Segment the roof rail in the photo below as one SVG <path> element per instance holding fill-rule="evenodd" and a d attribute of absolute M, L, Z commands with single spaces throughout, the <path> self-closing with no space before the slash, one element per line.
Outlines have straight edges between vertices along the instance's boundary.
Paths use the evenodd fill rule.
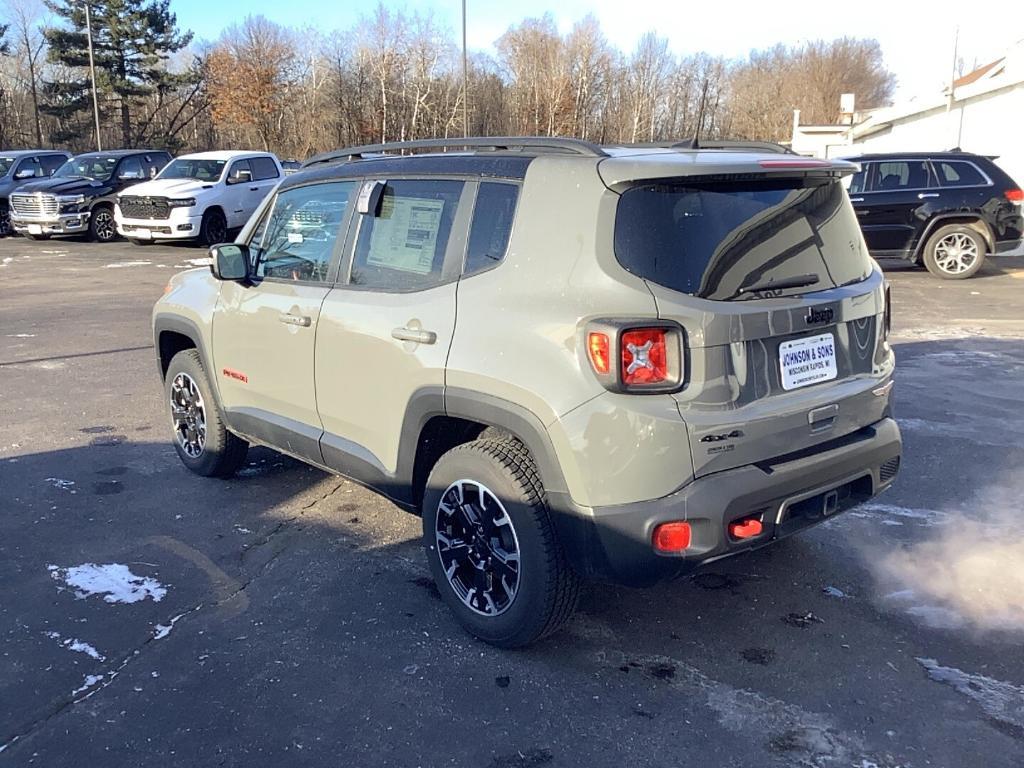
<path fill-rule="evenodd" d="M 507 150 L 527 150 L 536 149 L 567 152 L 585 156 L 598 157 L 608 156 L 599 145 L 580 139 L 560 137 L 468 137 L 461 138 L 427 139 L 357 146 L 326 152 L 309 159 L 303 164 L 303 168 L 322 163 L 360 159 L 367 155 L 427 149 L 461 149 L 478 148 L 498 151 Z"/>
<path fill-rule="evenodd" d="M 623 146 L 642 148 L 656 148 L 686 150 L 698 150 L 703 149 L 739 151 L 746 150 L 752 150 L 782 154 L 794 154 L 792 150 L 780 144 L 765 141 L 731 140 L 723 139 L 719 140 L 690 138 L 691 139 L 640 143 L 624 145 Z"/>

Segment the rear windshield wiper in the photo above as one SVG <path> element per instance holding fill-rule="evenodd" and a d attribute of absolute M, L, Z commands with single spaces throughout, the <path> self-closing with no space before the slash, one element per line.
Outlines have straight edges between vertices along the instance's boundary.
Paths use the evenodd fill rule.
<path fill-rule="evenodd" d="M 770 278 L 745 285 L 739 288 L 733 297 L 753 293 L 758 293 L 784 289 L 805 287 L 817 284 L 821 278 L 815 273 L 811 273 L 776 279 Z"/>

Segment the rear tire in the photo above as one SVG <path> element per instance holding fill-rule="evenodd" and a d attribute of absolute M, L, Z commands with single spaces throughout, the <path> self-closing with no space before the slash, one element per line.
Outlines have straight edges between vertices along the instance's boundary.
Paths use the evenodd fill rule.
<path fill-rule="evenodd" d="M 971 277 L 981 269 L 986 255 L 986 244 L 983 237 L 975 230 L 963 224 L 953 224 L 941 227 L 930 237 L 924 249 L 923 260 L 925 266 L 931 274 L 943 279 L 966 279 Z"/>
<path fill-rule="evenodd" d="M 106 205 L 101 205 L 94 208 L 91 213 L 89 220 L 89 233 L 90 237 L 94 242 L 103 243 L 108 243 L 114 240 L 117 236 L 117 229 L 112 208 Z"/>
<path fill-rule="evenodd" d="M 224 215 L 218 208 L 204 212 L 200 227 L 199 239 L 202 244 L 208 246 L 212 246 L 226 241 L 227 235 L 227 223 Z"/>
<path fill-rule="evenodd" d="M 569 564 L 552 524 L 541 481 L 529 452 L 518 440 L 507 439 L 481 439 L 452 448 L 437 461 L 429 476 L 422 506 L 424 544 L 431 572 L 442 597 L 463 627 L 481 640 L 502 648 L 524 647 L 556 631 L 571 617 L 578 601 L 580 580 Z"/>
<path fill-rule="evenodd" d="M 165 379 L 165 396 L 174 437 L 174 446 L 183 464 L 197 474 L 209 477 L 229 477 L 239 469 L 246 459 L 248 443 L 227 430 L 221 411 L 198 353 L 194 348 L 177 353 L 170 362 Z"/>

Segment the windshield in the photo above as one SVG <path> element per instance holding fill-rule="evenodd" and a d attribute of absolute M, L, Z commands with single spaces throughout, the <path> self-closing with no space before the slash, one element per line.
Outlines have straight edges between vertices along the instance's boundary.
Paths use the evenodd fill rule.
<path fill-rule="evenodd" d="M 870 274 L 871 265 L 854 212 L 839 181 L 781 180 L 642 185 L 623 192 L 616 212 L 615 253 L 622 266 L 632 273 L 673 290 L 715 300 L 760 298 L 802 293 L 860 281 Z"/>
<path fill-rule="evenodd" d="M 106 181 L 111 177 L 117 164 L 118 158 L 113 156 L 101 155 L 84 155 L 69 160 L 54 173 L 54 177 L 80 177 L 98 181 Z"/>
<path fill-rule="evenodd" d="M 227 161 L 220 160 L 179 158 L 174 160 L 164 168 L 157 178 L 164 179 L 191 179 L 209 182 L 214 182 L 218 181 Z"/>
<path fill-rule="evenodd" d="M 6 176 L 14 164 L 17 158 L 9 157 L 0 157 L 0 177 Z"/>

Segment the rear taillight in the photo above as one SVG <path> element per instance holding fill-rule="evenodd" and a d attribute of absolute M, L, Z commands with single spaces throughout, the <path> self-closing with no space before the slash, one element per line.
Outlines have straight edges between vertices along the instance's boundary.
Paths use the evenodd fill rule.
<path fill-rule="evenodd" d="M 1010 189 L 1005 191 L 1005 198 L 1011 202 L 1018 203 L 1024 202 L 1024 190 L 1018 189 Z"/>
<path fill-rule="evenodd" d="M 645 328 L 625 331 L 621 334 L 620 343 L 622 382 L 627 386 L 658 384 L 667 381 L 669 377 L 666 351 L 668 330 L 663 328 Z"/>
<path fill-rule="evenodd" d="M 602 384 L 612 392 L 664 392 L 677 390 L 683 381 L 683 332 L 679 326 L 653 321 L 603 320 L 589 323 L 585 335 L 587 356 L 591 367 Z"/>

